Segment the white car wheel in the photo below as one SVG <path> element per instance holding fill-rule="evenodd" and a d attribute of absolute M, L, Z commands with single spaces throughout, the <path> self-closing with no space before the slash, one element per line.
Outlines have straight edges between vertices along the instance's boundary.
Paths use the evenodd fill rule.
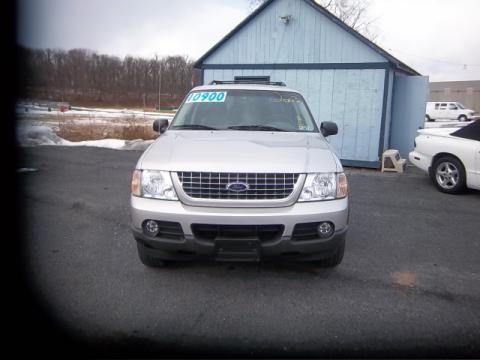
<path fill-rule="evenodd" d="M 462 164 L 459 160 L 452 156 L 446 156 L 439 159 L 435 162 L 434 169 L 434 179 L 438 189 L 443 192 L 448 193 L 458 193 L 465 189 L 465 171 Z"/>

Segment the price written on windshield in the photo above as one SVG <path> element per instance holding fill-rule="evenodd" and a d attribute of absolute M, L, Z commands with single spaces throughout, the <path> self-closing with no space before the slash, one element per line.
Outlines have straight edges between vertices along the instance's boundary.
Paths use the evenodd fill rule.
<path fill-rule="evenodd" d="M 196 92 L 189 94 L 189 95 L 186 100 L 186 103 L 205 103 L 224 102 L 227 96 L 227 92 L 223 91 L 224 92 L 213 91 L 215 92 Z"/>

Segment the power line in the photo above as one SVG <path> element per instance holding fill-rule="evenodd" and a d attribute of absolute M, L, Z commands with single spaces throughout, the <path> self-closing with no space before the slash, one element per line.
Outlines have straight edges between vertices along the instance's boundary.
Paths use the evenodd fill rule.
<path fill-rule="evenodd" d="M 422 58 L 430 62 L 442 63 L 455 66 L 463 66 L 465 71 L 468 67 L 480 67 L 480 64 L 457 63 L 441 60 L 431 58 L 420 55 L 410 53 L 406 52 L 396 49 L 388 48 L 389 51 L 392 51 L 402 53 L 406 55 L 413 56 L 413 57 Z"/>

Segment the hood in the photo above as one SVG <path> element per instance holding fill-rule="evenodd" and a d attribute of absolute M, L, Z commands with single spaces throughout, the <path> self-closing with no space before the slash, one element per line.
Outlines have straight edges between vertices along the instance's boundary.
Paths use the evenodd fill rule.
<path fill-rule="evenodd" d="M 319 133 L 288 133 L 257 131 L 187 131 L 169 130 L 160 136 L 145 152 L 138 162 L 137 168 L 157 170 L 180 171 L 227 172 L 270 172 L 287 173 L 332 172 L 341 171 L 341 165 L 332 152 L 329 145 Z"/>

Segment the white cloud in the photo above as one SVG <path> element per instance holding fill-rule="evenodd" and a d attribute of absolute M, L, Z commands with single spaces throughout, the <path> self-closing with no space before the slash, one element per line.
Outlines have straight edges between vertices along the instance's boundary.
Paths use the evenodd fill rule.
<path fill-rule="evenodd" d="M 480 1 L 474 0 L 374 0 L 372 4 L 371 13 L 373 17 L 378 17 L 377 23 L 380 45 L 385 49 L 423 74 L 429 75 L 431 81 L 461 80 L 469 80 L 480 79 L 480 37 L 477 29 L 478 17 L 480 10 Z M 467 64 L 466 69 L 463 64 Z"/>
<path fill-rule="evenodd" d="M 46 47 L 73 48 L 77 47 L 90 48 L 97 51 L 120 56 L 124 56 L 128 54 L 141 56 L 166 55 L 188 55 L 193 58 L 198 58 L 248 15 L 249 10 L 247 1 L 209 0 L 202 1 L 194 0 L 173 1 L 163 0 L 64 0 L 60 1 L 50 0 L 19 0 L 20 10 L 20 23 L 18 34 L 18 40 L 21 44 L 33 47 Z"/>

